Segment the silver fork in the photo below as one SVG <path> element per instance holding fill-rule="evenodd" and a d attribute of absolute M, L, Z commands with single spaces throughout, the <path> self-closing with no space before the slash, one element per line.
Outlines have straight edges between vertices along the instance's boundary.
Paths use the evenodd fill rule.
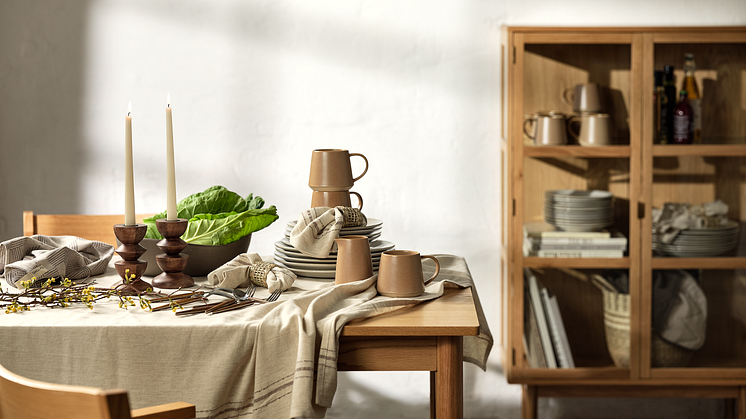
<path fill-rule="evenodd" d="M 277 289 L 264 300 L 268 302 L 273 302 L 278 300 L 283 291 L 281 290 L 283 289 Z"/>

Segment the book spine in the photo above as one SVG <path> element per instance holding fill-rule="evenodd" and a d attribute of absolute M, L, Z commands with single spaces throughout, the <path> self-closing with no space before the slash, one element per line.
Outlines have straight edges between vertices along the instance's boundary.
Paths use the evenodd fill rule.
<path fill-rule="evenodd" d="M 567 251 L 586 250 L 603 250 L 622 251 L 626 250 L 626 245 L 600 245 L 590 245 L 560 244 L 547 244 L 535 245 L 535 243 L 532 247 L 533 250 L 546 250 L 550 251 L 563 250 Z"/>
<path fill-rule="evenodd" d="M 532 304 L 535 310 L 535 315 L 538 327 L 541 342 L 543 347 L 547 365 L 548 368 L 557 368 L 556 358 L 554 352 L 546 315 L 543 309 L 537 278 L 528 270 L 529 291 Z"/>
<path fill-rule="evenodd" d="M 540 250 L 536 252 L 536 256 L 540 257 L 555 258 L 622 258 L 624 253 L 623 251 L 619 250 L 578 250 L 574 251 L 570 250 Z"/>
<path fill-rule="evenodd" d="M 523 240 L 527 241 L 533 245 L 609 245 L 626 246 L 628 241 L 626 237 L 596 238 L 536 238 L 528 237 Z"/>
<path fill-rule="evenodd" d="M 550 334 L 558 365 L 561 368 L 568 368 L 565 354 L 561 344 L 557 322 L 558 321 L 553 311 L 548 290 L 544 287 L 540 292 L 544 310 L 546 315 Z"/>

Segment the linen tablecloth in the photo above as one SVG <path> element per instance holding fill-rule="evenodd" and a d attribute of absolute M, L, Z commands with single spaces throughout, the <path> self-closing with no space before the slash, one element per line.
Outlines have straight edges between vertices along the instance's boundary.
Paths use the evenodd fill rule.
<path fill-rule="evenodd" d="M 332 400 L 336 389 L 338 336 L 347 322 L 392 311 L 441 296 L 446 282 L 465 287 L 474 286 L 464 258 L 448 255 L 437 255 L 441 265 L 440 275 L 428 285 L 424 295 L 414 298 L 389 298 L 376 295 L 375 277 L 334 287 L 333 280 L 298 279 L 278 302 L 221 314 L 177 317 L 170 311 L 148 312 L 137 307 L 121 310 L 115 301 L 98 303 L 92 311 L 83 306 L 60 309 L 39 308 L 19 314 L 0 314 L 0 364 L 20 375 L 49 382 L 109 388 L 124 388 L 129 391 L 132 407 L 136 408 L 182 400 L 196 405 L 198 419 L 323 417 Z M 464 337 L 464 359 L 484 369 L 492 344 L 492 338 L 475 291 L 473 292 L 481 327 L 479 335 Z M 120 281 L 113 267 L 116 256 L 105 274 L 95 278 L 97 286 L 106 287 Z M 434 270 L 434 266 L 425 261 L 425 275 Z M 266 297 L 267 289 L 260 289 L 255 297 Z M 205 285 L 206 279 L 196 278 L 197 285 Z"/>

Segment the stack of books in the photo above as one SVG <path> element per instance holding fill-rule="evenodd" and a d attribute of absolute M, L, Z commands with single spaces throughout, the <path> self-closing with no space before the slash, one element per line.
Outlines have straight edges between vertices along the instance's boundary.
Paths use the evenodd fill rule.
<path fill-rule="evenodd" d="M 574 361 L 556 296 L 539 282 L 530 269 L 525 268 L 524 273 L 525 283 L 524 318 L 524 346 L 530 366 L 536 368 L 575 368 Z"/>
<path fill-rule="evenodd" d="M 538 223 L 525 223 L 524 228 L 523 256 L 532 256 L 554 258 L 622 258 L 627 248 L 627 238 L 619 232 L 612 233 L 607 230 L 595 231 L 562 231 L 549 224 L 536 222 Z"/>

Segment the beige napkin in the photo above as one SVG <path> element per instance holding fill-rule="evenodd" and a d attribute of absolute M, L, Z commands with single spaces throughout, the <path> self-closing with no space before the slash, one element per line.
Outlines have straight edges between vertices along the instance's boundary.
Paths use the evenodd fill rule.
<path fill-rule="evenodd" d="M 217 287 L 228 288 L 232 288 L 247 287 L 251 282 L 258 286 L 267 287 L 271 293 L 279 289 L 284 291 L 290 288 L 296 279 L 296 275 L 291 271 L 263 261 L 261 257 L 256 253 L 244 253 L 235 257 L 234 259 L 211 272 L 207 276 L 209 284 Z"/>
<path fill-rule="evenodd" d="M 28 237 L 19 237 L 0 243 L 0 273 L 10 285 L 20 289 L 20 282 L 37 278 L 34 286 L 38 286 L 44 279 L 51 278 L 64 277 L 74 280 L 81 280 L 104 272 L 115 251 L 114 246 L 98 241 L 92 241 L 73 236 L 54 236 L 35 235 Z"/>
<path fill-rule="evenodd" d="M 335 208 L 325 207 L 317 207 L 309 209 L 303 212 L 290 234 L 290 242 L 297 250 L 306 255 L 321 258 L 327 258 L 330 252 L 336 251 L 336 244 L 334 240 L 339 236 L 342 227 L 361 226 L 367 225 L 367 218 L 359 209 L 339 206 Z"/>

